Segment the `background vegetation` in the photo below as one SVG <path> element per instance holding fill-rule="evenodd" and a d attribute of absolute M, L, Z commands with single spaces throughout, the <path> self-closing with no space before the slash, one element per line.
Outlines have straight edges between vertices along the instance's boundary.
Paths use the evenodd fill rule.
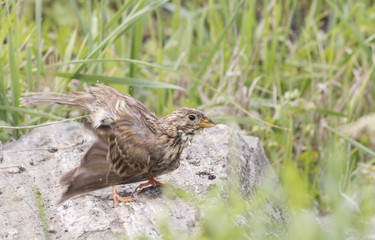
<path fill-rule="evenodd" d="M 260 138 L 272 165 L 281 181 L 282 189 L 276 192 L 265 185 L 258 190 L 252 199 L 245 199 L 235 192 L 224 197 L 221 190 L 213 189 L 199 205 L 203 211 L 199 234 L 172 232 L 161 223 L 164 239 L 232 239 L 250 238 L 317 239 L 374 238 L 374 229 L 370 228 L 375 209 L 375 178 L 374 127 L 374 96 L 375 4 L 371 0 L 300 1 L 296 0 L 268 1 L 191 0 L 122 1 L 118 0 L 22 1 L 9 0 L 1 2 L 0 17 L 0 125 L 22 126 L 71 117 L 78 114 L 60 106 L 31 108 L 20 107 L 19 98 L 23 93 L 48 90 L 58 92 L 84 90 L 96 82 L 108 84 L 142 101 L 159 115 L 164 115 L 178 106 L 188 106 L 203 109 L 218 123 L 238 123 L 244 134 L 251 134 Z M 278 224 L 268 221 L 263 207 L 269 199 L 277 199 L 285 203 L 287 222 Z M 19 137 L 24 131 L 0 129 L 0 137 L 2 142 Z"/>

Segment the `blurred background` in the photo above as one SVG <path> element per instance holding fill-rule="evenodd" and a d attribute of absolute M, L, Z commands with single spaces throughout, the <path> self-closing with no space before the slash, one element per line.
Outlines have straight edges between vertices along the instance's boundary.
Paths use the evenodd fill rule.
<path fill-rule="evenodd" d="M 215 122 L 237 126 L 243 135 L 253 135 L 260 138 L 273 168 L 280 179 L 282 189 L 276 193 L 266 187 L 258 189 L 252 199 L 246 199 L 235 193 L 225 197 L 219 192 L 209 195 L 202 205 L 201 234 L 175 233 L 162 226 L 164 237 L 174 239 L 182 236 L 186 239 L 225 239 L 229 237 L 257 239 L 267 238 L 296 239 L 375 239 L 375 130 L 374 97 L 375 3 L 369 0 L 340 0 L 330 1 L 316 0 L 248 1 L 210 0 L 162 0 L 126 1 L 118 0 L 22 1 L 9 0 L 0 2 L 0 126 L 24 126 L 78 116 L 79 112 L 59 106 L 20 107 L 19 99 L 24 93 L 41 91 L 48 92 L 88 91 L 88 87 L 98 82 L 109 85 L 140 100 L 160 117 L 180 106 L 197 108 L 207 113 Z M 280 200 L 285 204 L 288 220 L 276 225 L 264 220 L 265 213 L 262 207 L 270 198 Z M 26 130 L 0 129 L 0 140 L 4 142 L 19 138 Z M 247 224 L 238 224 L 238 214 L 245 217 Z M 223 226 L 218 232 L 215 226 Z"/>

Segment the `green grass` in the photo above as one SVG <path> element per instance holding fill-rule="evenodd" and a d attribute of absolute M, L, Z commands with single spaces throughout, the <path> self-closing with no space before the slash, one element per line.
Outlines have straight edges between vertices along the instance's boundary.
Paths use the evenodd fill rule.
<path fill-rule="evenodd" d="M 48 226 L 48 220 L 45 211 L 44 205 L 41 196 L 41 192 L 40 194 L 38 187 L 34 188 L 34 194 L 35 200 L 37 207 L 39 216 L 42 223 L 43 231 L 45 235 L 45 239 L 49 240 L 50 238 L 51 240 L 51 235 L 50 230 Z"/>
<path fill-rule="evenodd" d="M 161 225 L 165 239 L 181 234 L 187 239 L 218 239 L 222 236 L 233 236 L 237 238 L 342 239 L 350 235 L 360 239 L 366 238 L 371 217 L 375 213 L 374 162 L 374 132 L 363 131 L 352 136 L 342 130 L 344 126 L 372 113 L 374 109 L 375 86 L 374 81 L 375 5 L 369 0 L 305 1 L 290 0 L 280 1 L 231 1 L 227 0 L 187 1 L 117 1 L 15 1 L 4 1 L 0 13 L 0 65 L 0 125 L 28 125 L 71 116 L 70 112 L 59 107 L 28 109 L 20 108 L 18 99 L 23 93 L 46 89 L 61 92 L 81 90 L 84 84 L 91 85 L 98 81 L 112 86 L 141 100 L 159 115 L 164 115 L 178 106 L 196 107 L 210 114 L 217 123 L 237 122 L 245 134 L 251 134 L 260 138 L 272 165 L 281 181 L 282 190 L 274 192 L 264 185 L 251 200 L 244 198 L 234 192 L 224 201 L 219 190 L 215 190 L 199 203 L 204 213 L 200 219 L 201 233 L 194 235 L 172 232 Z M 287 223 L 276 226 L 269 222 L 262 208 L 269 198 L 285 202 L 288 219 Z M 0 130 L 0 139 L 4 141 L 21 136 L 25 130 Z M 245 225 L 234 224 L 239 212 L 244 212 Z M 329 228 L 320 226 L 316 218 L 330 220 Z M 217 236 L 212 220 L 218 219 L 221 232 Z"/>

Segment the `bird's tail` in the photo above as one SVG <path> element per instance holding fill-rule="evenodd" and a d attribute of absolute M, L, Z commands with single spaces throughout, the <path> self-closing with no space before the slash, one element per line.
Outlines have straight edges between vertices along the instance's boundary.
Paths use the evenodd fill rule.
<path fill-rule="evenodd" d="M 62 195 L 58 203 L 59 204 L 78 194 L 84 193 L 100 189 L 111 185 L 112 184 L 108 181 L 108 177 L 111 172 L 108 164 L 106 160 L 107 150 L 107 145 L 103 143 L 102 139 L 98 139 L 98 141 L 91 147 L 82 160 L 80 166 L 76 168 L 71 170 L 61 177 L 60 184 L 62 187 L 66 187 L 66 189 Z"/>
<path fill-rule="evenodd" d="M 90 110 L 90 105 L 94 102 L 95 98 L 94 96 L 88 93 L 84 92 L 74 92 L 72 93 L 62 94 L 58 94 L 61 96 L 44 96 L 43 93 L 31 93 L 27 94 L 33 96 L 25 96 L 21 98 L 21 105 L 26 106 L 30 106 L 48 104 L 55 104 L 68 105 L 74 107 L 86 109 Z"/>
<path fill-rule="evenodd" d="M 90 148 L 81 161 L 80 166 L 67 172 L 60 180 L 60 185 L 66 189 L 57 203 L 60 204 L 73 197 L 80 194 L 89 192 L 111 186 L 121 184 L 137 182 L 145 179 L 144 176 L 133 176 L 121 177 L 112 171 L 110 165 L 106 160 L 108 149 L 108 144 L 105 136 L 98 129 L 98 140 Z"/>

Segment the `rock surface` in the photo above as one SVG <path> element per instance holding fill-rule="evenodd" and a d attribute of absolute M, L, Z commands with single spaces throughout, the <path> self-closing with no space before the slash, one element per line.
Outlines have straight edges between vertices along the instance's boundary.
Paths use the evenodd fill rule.
<path fill-rule="evenodd" d="M 113 201 L 107 199 L 111 192 L 111 187 L 75 197 L 60 205 L 55 204 L 62 191 L 59 185 L 59 178 L 67 171 L 79 165 L 80 160 L 96 138 L 79 123 L 62 123 L 35 129 L 17 141 L 0 145 L 0 214 L 0 239 L 40 239 L 45 238 L 40 210 L 37 206 L 36 193 L 40 193 L 40 199 L 44 206 L 45 217 L 47 224 L 46 228 L 52 239 L 97 239 L 101 237 L 108 239 L 143 236 L 152 239 L 160 238 L 158 223 L 160 218 L 168 217 L 169 227 L 176 230 L 193 231 L 197 221 L 196 209 L 178 198 L 167 198 L 163 196 L 160 187 L 151 187 L 143 189 L 137 193 L 135 202 L 114 206 Z M 244 194 L 251 194 L 251 190 L 262 177 L 264 171 L 269 164 L 258 138 L 242 135 L 222 124 L 215 127 L 206 129 L 199 135 L 195 136 L 194 140 L 184 151 L 181 158 L 181 165 L 176 171 L 158 178 L 161 182 L 171 183 L 174 187 L 188 191 L 199 197 L 213 184 L 218 184 L 226 180 L 234 172 L 238 172 L 238 183 Z M 116 187 L 121 195 L 130 195 L 138 184 L 130 184 Z"/>

